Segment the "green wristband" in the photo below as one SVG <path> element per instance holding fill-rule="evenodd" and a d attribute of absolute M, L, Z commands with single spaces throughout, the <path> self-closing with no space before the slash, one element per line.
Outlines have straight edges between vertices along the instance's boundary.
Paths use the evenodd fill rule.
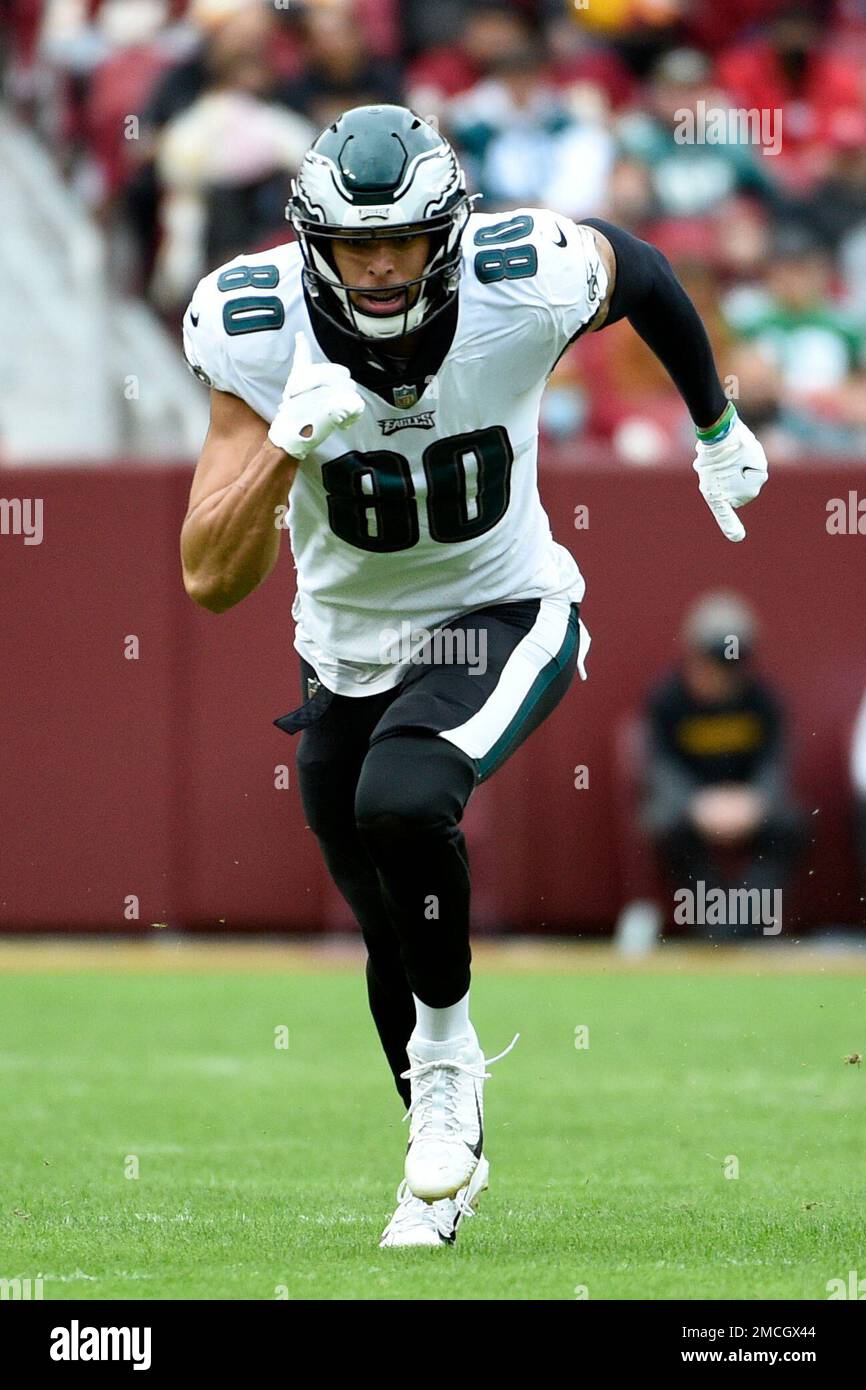
<path fill-rule="evenodd" d="M 729 402 L 724 412 L 716 424 L 706 429 L 696 428 L 697 438 L 703 442 L 712 443 L 717 442 L 728 433 L 736 417 L 736 410 L 733 402 Z"/>

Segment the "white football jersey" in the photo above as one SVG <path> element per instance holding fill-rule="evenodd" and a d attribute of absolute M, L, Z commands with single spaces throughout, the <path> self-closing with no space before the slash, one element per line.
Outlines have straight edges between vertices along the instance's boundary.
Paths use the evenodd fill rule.
<path fill-rule="evenodd" d="M 582 600 L 585 584 L 572 555 L 553 540 L 537 487 L 538 417 L 545 383 L 561 353 L 592 319 L 607 293 L 607 276 L 590 230 L 546 209 L 470 215 L 462 240 L 463 255 L 454 336 L 438 369 L 412 387 L 371 388 L 355 381 L 367 408 L 357 422 L 333 433 L 300 464 L 289 495 L 288 524 L 297 573 L 295 646 L 330 690 L 357 697 L 389 689 L 403 679 L 411 653 L 445 620 L 496 603 L 557 596 L 570 602 Z M 190 364 L 204 382 L 241 398 L 268 423 L 275 416 L 291 366 L 295 333 L 305 331 L 314 361 L 330 360 L 320 346 L 303 291 L 301 248 L 294 243 L 236 259 L 201 280 L 184 318 L 184 348 Z"/>

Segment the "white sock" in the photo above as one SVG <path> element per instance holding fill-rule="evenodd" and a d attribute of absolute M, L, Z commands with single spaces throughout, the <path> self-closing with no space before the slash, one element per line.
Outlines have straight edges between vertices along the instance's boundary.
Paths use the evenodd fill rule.
<path fill-rule="evenodd" d="M 466 995 L 455 1004 L 442 1008 L 434 1008 L 426 1005 L 418 997 L 413 995 L 416 1008 L 416 1034 L 427 1041 L 448 1041 L 467 1035 L 472 1031 L 469 1016 L 469 991 Z"/>

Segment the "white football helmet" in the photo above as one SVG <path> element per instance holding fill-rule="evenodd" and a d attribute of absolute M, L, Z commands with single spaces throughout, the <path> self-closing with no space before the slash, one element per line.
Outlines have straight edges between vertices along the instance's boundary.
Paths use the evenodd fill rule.
<path fill-rule="evenodd" d="M 300 243 L 305 263 L 304 282 L 319 311 L 344 332 L 366 339 L 398 338 L 415 331 L 442 311 L 457 292 L 460 263 L 460 238 L 471 209 L 464 176 L 451 145 L 435 128 L 405 107 L 386 105 L 357 107 L 343 114 L 319 136 L 304 158 L 286 212 Z M 408 236 L 423 233 L 430 236 L 430 254 L 422 275 L 395 288 L 405 289 L 404 304 L 398 313 L 383 315 L 365 314 L 352 300 L 352 292 L 362 293 L 370 287 L 345 285 L 337 270 L 331 245 L 338 239 Z M 420 287 L 412 303 L 414 286 Z"/>

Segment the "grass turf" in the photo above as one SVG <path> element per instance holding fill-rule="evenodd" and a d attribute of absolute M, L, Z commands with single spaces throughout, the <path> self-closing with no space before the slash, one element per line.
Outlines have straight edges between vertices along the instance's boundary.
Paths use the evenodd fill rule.
<path fill-rule="evenodd" d="M 376 1245 L 400 1178 L 406 1127 L 366 1009 L 361 973 L 140 974 L 23 974 L 0 977 L 0 1278 L 44 1276 L 45 1298 L 275 1299 L 574 1299 L 583 1285 L 590 1299 L 826 1299 L 826 1281 L 866 1267 L 863 1209 L 866 1073 L 842 1057 L 863 1048 L 866 978 L 791 974 L 776 976 L 619 972 L 510 974 L 485 965 L 475 978 L 473 1017 L 491 1056 L 520 1028 L 522 1041 L 494 1070 L 486 1091 L 492 1184 L 477 1218 L 464 1224 L 456 1249 L 381 1252 Z M 575 1048 L 575 1027 L 589 1027 L 589 1048 Z M 274 1047 L 275 1028 L 289 1028 L 288 1050 Z"/>

